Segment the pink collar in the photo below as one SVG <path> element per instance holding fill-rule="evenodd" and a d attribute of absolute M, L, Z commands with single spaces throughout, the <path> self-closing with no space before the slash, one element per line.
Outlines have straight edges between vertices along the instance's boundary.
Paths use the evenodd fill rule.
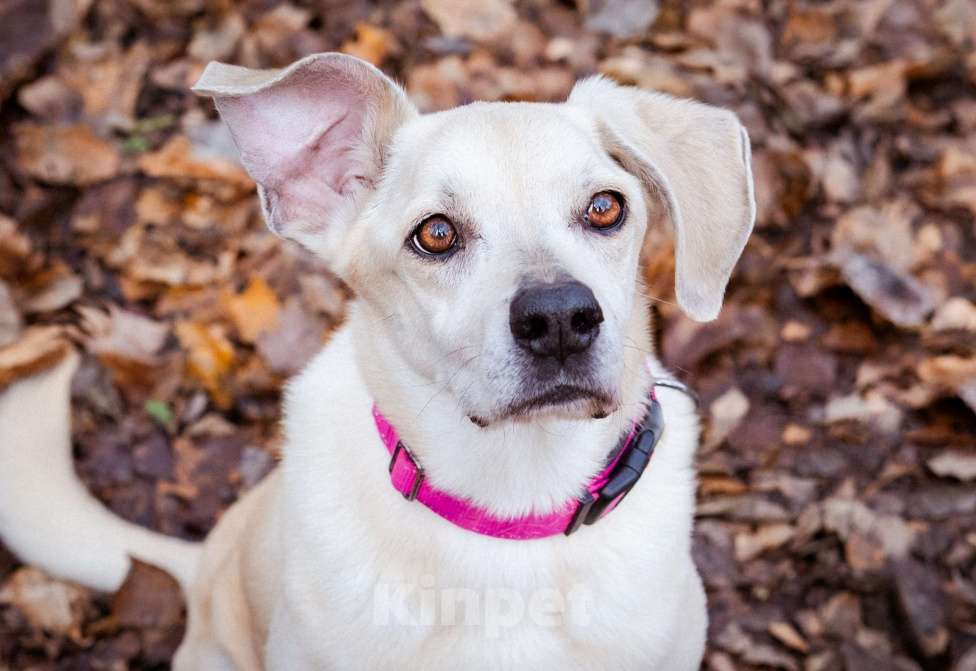
<path fill-rule="evenodd" d="M 396 430 L 374 405 L 373 416 L 381 438 L 391 455 L 389 470 L 393 487 L 409 500 L 417 500 L 440 516 L 458 526 L 477 533 L 498 538 L 525 540 L 541 538 L 561 534 L 570 535 L 583 524 L 592 524 L 614 509 L 638 480 L 649 462 L 663 431 L 663 419 L 660 405 L 652 388 L 647 413 L 618 444 L 611 452 L 606 465 L 588 484 L 584 492 L 578 499 L 567 501 L 562 508 L 546 515 L 531 515 L 508 519 L 499 518 L 470 502 L 433 487 L 426 479 L 424 470 L 400 439 Z M 675 386 L 671 381 L 658 381 L 655 385 Z"/>

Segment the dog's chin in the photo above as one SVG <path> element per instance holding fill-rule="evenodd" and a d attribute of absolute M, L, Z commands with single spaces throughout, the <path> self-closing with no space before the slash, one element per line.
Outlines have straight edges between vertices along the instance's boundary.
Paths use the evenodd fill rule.
<path fill-rule="evenodd" d="M 483 428 L 505 420 L 523 423 L 548 419 L 603 419 L 614 411 L 618 404 L 613 394 L 601 389 L 568 384 L 562 384 L 537 393 L 521 395 L 498 411 L 489 416 L 469 415 L 470 421 Z"/>

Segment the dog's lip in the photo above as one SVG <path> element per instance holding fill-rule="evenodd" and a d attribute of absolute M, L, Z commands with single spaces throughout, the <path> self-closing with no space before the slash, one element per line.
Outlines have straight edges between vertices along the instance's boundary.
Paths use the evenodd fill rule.
<path fill-rule="evenodd" d="M 540 394 L 516 401 L 508 406 L 505 416 L 520 416 L 528 414 L 532 411 L 554 406 L 565 405 L 582 400 L 596 401 L 602 405 L 609 405 L 612 400 L 605 392 L 597 389 L 571 384 L 560 384 Z"/>

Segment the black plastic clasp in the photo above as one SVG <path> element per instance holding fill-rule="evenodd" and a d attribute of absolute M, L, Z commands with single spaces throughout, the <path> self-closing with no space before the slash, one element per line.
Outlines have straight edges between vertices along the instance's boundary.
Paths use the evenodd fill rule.
<path fill-rule="evenodd" d="M 610 474 L 606 483 L 595 497 L 588 493 L 580 501 L 580 505 L 565 532 L 567 536 L 578 529 L 582 524 L 591 525 L 601 518 L 613 506 L 621 501 L 636 484 L 649 464 L 664 430 L 663 415 L 660 402 L 652 400 L 644 419 L 636 429 L 637 433 L 627 447 L 627 451 L 620 459 Z"/>

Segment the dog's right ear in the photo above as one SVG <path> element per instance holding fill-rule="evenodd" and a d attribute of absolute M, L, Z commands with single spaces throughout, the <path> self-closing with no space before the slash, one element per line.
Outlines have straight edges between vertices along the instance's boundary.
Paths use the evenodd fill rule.
<path fill-rule="evenodd" d="M 270 228 L 283 237 L 293 239 L 327 259 L 352 221 L 364 195 L 378 179 L 390 141 L 398 127 L 418 113 L 401 89 L 378 69 L 360 59 L 336 53 L 310 55 L 281 70 L 255 70 L 211 61 L 192 90 L 198 94 L 212 96 L 239 149 L 242 165 L 257 183 L 264 216 Z"/>

